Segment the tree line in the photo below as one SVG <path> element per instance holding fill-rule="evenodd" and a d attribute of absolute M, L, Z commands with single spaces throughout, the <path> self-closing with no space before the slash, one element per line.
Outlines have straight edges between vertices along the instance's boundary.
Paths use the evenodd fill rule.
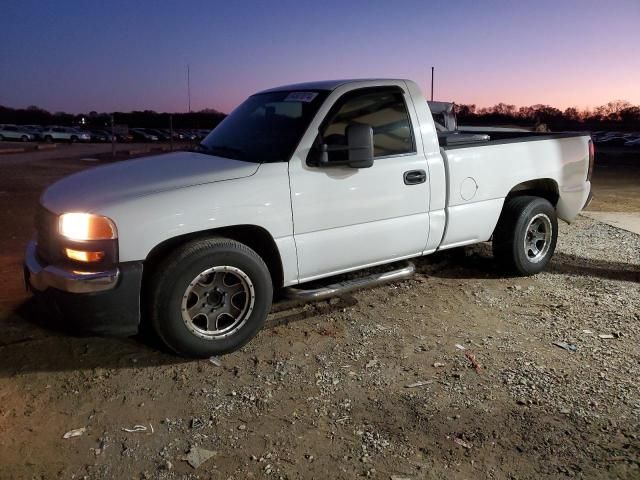
<path fill-rule="evenodd" d="M 464 104 L 456 105 L 458 123 L 462 125 L 511 125 L 525 127 L 544 125 L 552 131 L 577 130 L 640 131 L 640 106 L 621 100 L 616 100 L 595 108 L 583 110 L 572 107 L 563 110 L 547 105 L 539 104 L 518 108 L 514 105 L 499 103 L 491 107 L 477 108 L 475 104 Z M 174 128 L 193 129 L 212 129 L 227 115 L 211 108 L 199 111 L 187 113 L 159 113 L 151 110 L 113 113 L 114 123 L 127 125 L 131 127 L 169 128 L 170 115 Z M 92 111 L 87 114 L 73 114 L 62 112 L 51 113 L 36 106 L 20 109 L 0 106 L 0 123 L 44 125 L 83 126 L 90 128 L 104 128 L 110 126 L 112 114 Z"/>
<path fill-rule="evenodd" d="M 582 110 L 572 107 L 563 110 L 547 105 L 539 104 L 518 108 L 514 105 L 499 103 L 491 107 L 478 108 L 473 104 L 456 105 L 456 109 L 459 125 L 511 125 L 525 127 L 544 125 L 552 131 L 573 130 L 600 131 L 640 131 L 640 107 L 623 100 L 615 100 L 595 108 Z"/>
<path fill-rule="evenodd" d="M 208 109 L 187 113 L 159 113 L 151 110 L 127 112 L 101 113 L 93 111 L 86 114 L 72 114 L 64 112 L 58 112 L 52 113 L 36 106 L 32 106 L 22 109 L 0 106 L 0 124 L 41 125 L 78 126 L 88 128 L 109 128 L 111 124 L 111 115 L 113 115 L 114 124 L 132 127 L 157 128 L 169 128 L 170 118 L 173 128 L 180 129 L 212 129 L 227 115 L 214 109 Z"/>

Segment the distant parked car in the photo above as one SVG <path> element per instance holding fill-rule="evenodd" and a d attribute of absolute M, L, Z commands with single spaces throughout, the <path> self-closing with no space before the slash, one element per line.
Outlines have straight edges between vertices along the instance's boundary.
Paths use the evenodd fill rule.
<path fill-rule="evenodd" d="M 601 143 L 609 138 L 619 134 L 618 133 L 608 132 L 601 132 L 597 134 L 593 134 L 593 139 L 595 143 Z"/>
<path fill-rule="evenodd" d="M 194 140 L 196 139 L 196 135 L 192 132 L 190 130 L 182 129 L 178 131 L 182 136 L 184 140 Z"/>
<path fill-rule="evenodd" d="M 187 135 L 190 140 L 199 140 L 203 139 L 206 135 L 202 135 L 200 131 L 200 130 L 195 129 L 191 129 L 186 131 Z"/>
<path fill-rule="evenodd" d="M 616 146 L 620 146 L 624 145 L 627 139 L 624 135 L 618 132 L 613 132 L 599 138 L 596 142 L 601 145 Z"/>
<path fill-rule="evenodd" d="M 119 141 L 118 140 L 118 135 L 115 133 L 112 134 L 111 130 L 106 129 L 104 130 L 97 130 L 99 131 L 106 135 L 108 139 L 108 141 L 111 141 L 112 135 L 115 142 Z"/>
<path fill-rule="evenodd" d="M 43 127 L 36 125 L 24 125 L 19 128 L 21 128 L 25 131 L 33 136 L 35 140 L 41 140 L 42 138 L 41 133 L 43 129 Z"/>
<path fill-rule="evenodd" d="M 121 143 L 132 142 L 134 139 L 133 135 L 127 131 L 118 128 L 113 134 L 114 140 Z M 98 129 L 97 132 L 101 132 L 108 137 L 110 143 L 111 138 L 112 134 L 110 129 Z"/>
<path fill-rule="evenodd" d="M 27 131 L 18 126 L 14 125 L 0 125 L 0 141 L 5 140 L 14 140 L 26 142 L 28 141 L 32 141 L 36 138 Z"/>
<path fill-rule="evenodd" d="M 145 129 L 139 128 L 133 128 L 128 130 L 132 136 L 134 141 L 158 141 L 158 137 L 150 133 Z"/>
<path fill-rule="evenodd" d="M 183 134 L 176 130 L 171 131 L 168 129 L 157 129 L 169 138 L 173 138 L 174 141 L 184 140 L 185 138 Z"/>
<path fill-rule="evenodd" d="M 135 139 L 131 133 L 127 132 L 128 133 L 117 133 L 115 134 L 116 140 L 117 142 L 121 142 L 123 143 L 127 142 L 131 142 Z"/>
<path fill-rule="evenodd" d="M 89 131 L 90 137 L 92 142 L 107 142 L 111 141 L 111 134 L 103 130 L 91 130 Z"/>
<path fill-rule="evenodd" d="M 87 142 L 91 140 L 91 137 L 89 133 L 81 131 L 71 127 L 65 127 L 53 126 L 45 128 L 41 134 L 43 139 L 48 143 L 56 141 L 60 142 L 64 142 L 64 141 L 73 143 L 80 142 Z"/>
<path fill-rule="evenodd" d="M 166 141 L 170 140 L 170 136 L 167 132 L 166 134 L 162 131 L 158 129 L 148 128 L 143 129 L 149 134 L 158 138 L 158 140 L 162 141 Z"/>

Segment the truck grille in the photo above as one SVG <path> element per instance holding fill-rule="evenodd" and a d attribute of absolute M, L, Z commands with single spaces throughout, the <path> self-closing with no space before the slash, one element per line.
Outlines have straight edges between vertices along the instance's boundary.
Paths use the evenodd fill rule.
<path fill-rule="evenodd" d="M 42 206 L 39 206 L 36 215 L 36 228 L 37 254 L 45 263 L 50 264 L 56 263 L 62 259 L 62 249 L 59 242 L 58 225 L 58 215 L 51 212 Z"/>

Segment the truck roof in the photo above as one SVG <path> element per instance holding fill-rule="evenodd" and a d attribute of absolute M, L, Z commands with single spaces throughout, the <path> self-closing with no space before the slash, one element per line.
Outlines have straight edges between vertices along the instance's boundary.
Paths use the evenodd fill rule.
<path fill-rule="evenodd" d="M 319 81 L 285 85 L 264 90 L 257 93 L 264 93 L 281 91 L 302 90 L 322 90 L 331 91 L 347 83 L 367 82 L 388 81 L 404 82 L 407 80 L 401 79 L 375 78 L 374 79 L 368 78 L 369 79 L 364 78 L 360 79 L 352 79 L 330 80 Z"/>

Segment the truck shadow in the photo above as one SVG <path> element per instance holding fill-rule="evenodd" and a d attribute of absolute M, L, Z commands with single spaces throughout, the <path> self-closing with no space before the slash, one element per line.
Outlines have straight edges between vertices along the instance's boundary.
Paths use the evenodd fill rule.
<path fill-rule="evenodd" d="M 12 313 L 3 329 L 3 338 L 0 342 L 0 378 L 35 372 L 50 372 L 71 370 L 120 369 L 178 365 L 194 361 L 168 352 L 152 334 L 145 329 L 135 337 L 123 338 L 80 336 L 61 321 L 38 309 L 33 299 L 28 299 Z M 434 277 L 464 279 L 501 278 L 507 277 L 491 256 L 490 245 L 483 245 L 441 252 L 430 256 L 413 260 L 419 273 Z M 546 271 L 555 274 L 590 277 L 640 283 L 640 265 L 582 258 L 571 254 L 557 253 Z M 265 324 L 265 329 L 272 329 L 319 316 L 333 313 L 357 305 L 357 291 L 333 299 L 310 303 L 277 299 Z"/>
<path fill-rule="evenodd" d="M 332 313 L 357 305 L 357 299 L 350 294 L 346 294 L 327 300 L 308 303 L 300 301 L 279 300 L 274 303 L 270 314 L 265 323 L 264 329 L 271 329 L 318 316 Z"/>
<path fill-rule="evenodd" d="M 192 360 L 167 353 L 153 336 L 145 331 L 133 337 L 110 337 L 80 336 L 77 331 L 70 331 L 63 321 L 48 315 L 38 308 L 34 299 L 30 298 L 17 307 L 3 323 L 3 338 L 0 342 L 0 378 L 34 372 L 50 372 L 70 370 L 141 368 L 151 366 L 181 364 Z"/>
<path fill-rule="evenodd" d="M 477 246 L 454 250 L 440 252 L 428 257 L 417 260 L 416 264 L 418 272 L 437 277 L 448 278 L 504 278 L 509 277 L 493 259 L 489 245 L 482 244 Z M 628 263 L 584 258 L 571 254 L 557 252 L 546 270 L 547 273 L 589 277 L 640 283 L 640 265 Z"/>
<path fill-rule="evenodd" d="M 3 337 L 0 341 L 0 378 L 38 372 L 77 371 L 99 369 L 126 369 L 178 365 L 203 360 L 184 358 L 169 352 L 154 334 L 143 326 L 139 334 L 132 337 L 104 337 L 79 335 L 77 330 L 71 330 L 64 320 L 52 315 L 48 315 L 39 308 L 33 298 L 29 298 L 15 309 L 9 317 L 2 325 Z M 264 328 L 271 329 L 335 311 L 355 305 L 357 301 L 352 297 L 346 295 L 338 299 L 307 304 L 282 300 L 275 302 Z"/>

